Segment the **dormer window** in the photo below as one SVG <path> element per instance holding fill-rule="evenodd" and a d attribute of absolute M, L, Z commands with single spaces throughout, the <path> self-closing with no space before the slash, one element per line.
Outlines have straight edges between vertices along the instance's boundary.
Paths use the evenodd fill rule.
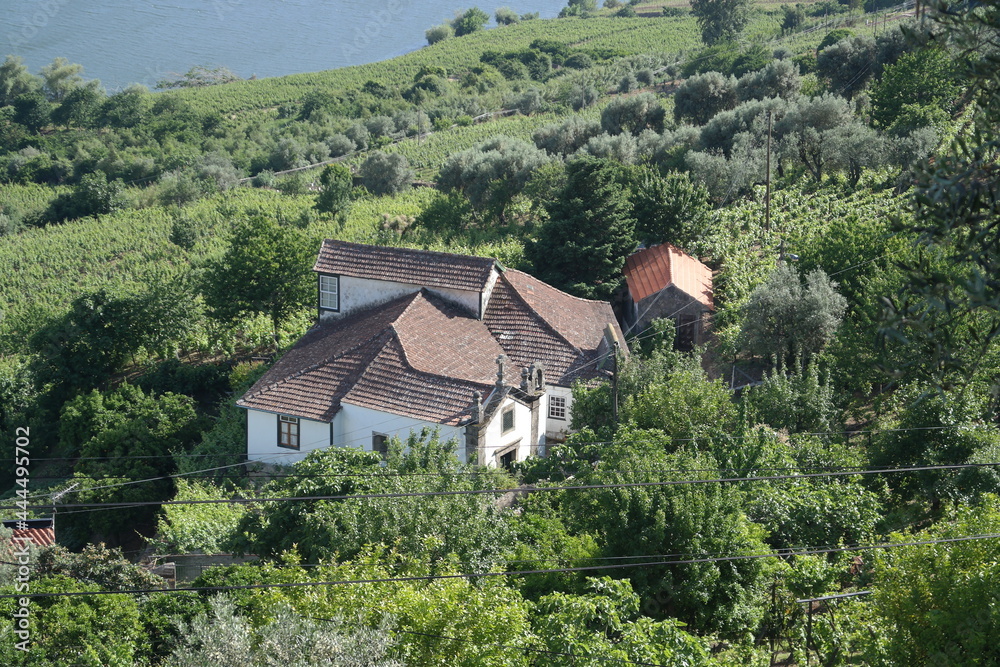
<path fill-rule="evenodd" d="M 339 288 L 339 276 L 319 275 L 319 306 L 321 310 L 340 311 Z"/>

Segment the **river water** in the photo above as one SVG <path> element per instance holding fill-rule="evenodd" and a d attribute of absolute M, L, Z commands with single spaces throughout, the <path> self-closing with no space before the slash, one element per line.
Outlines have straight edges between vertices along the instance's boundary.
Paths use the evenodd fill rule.
<path fill-rule="evenodd" d="M 456 12 L 474 4 L 471 0 L 0 0 L 0 56 L 11 54 L 22 56 L 33 73 L 59 55 L 84 66 L 84 77 L 100 79 L 110 93 L 136 82 L 152 88 L 157 81 L 188 71 L 192 66 L 227 67 L 241 77 L 264 77 L 328 69 L 383 60 L 424 46 L 424 30 L 452 18 Z M 555 16 L 567 0 L 497 0 L 497 6 L 508 6 L 519 13 L 539 12 L 543 18 Z M 479 5 L 492 16 L 494 5 Z"/>

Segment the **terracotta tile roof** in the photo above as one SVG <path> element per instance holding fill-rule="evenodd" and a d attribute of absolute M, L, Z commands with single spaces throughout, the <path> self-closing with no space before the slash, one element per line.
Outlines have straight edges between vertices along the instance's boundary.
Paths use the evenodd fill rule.
<path fill-rule="evenodd" d="M 428 292 L 426 298 L 414 300 L 403 316 L 397 319 L 394 326 L 408 364 L 418 371 L 468 381 L 490 384 L 495 379 L 496 368 L 495 359 L 504 351 L 483 324 Z"/>
<path fill-rule="evenodd" d="M 566 386 L 577 380 L 606 375 L 597 362 L 605 355 L 604 328 L 610 323 L 624 341 L 609 304 L 572 297 L 520 271 L 507 270 L 500 273 L 482 321 L 424 289 L 339 320 L 322 320 L 287 352 L 236 404 L 242 407 L 330 422 L 345 403 L 407 416 L 434 423 L 458 424 L 469 414 L 475 390 L 487 396 L 495 384 L 497 355 L 507 354 L 513 365 L 509 383 L 518 384 L 520 370 L 539 360 L 545 364 L 548 381 Z M 495 261 L 471 257 L 325 241 L 316 270 L 388 280 L 423 280 L 424 284 L 464 289 L 484 289 Z M 418 277 L 418 269 L 448 279 L 448 284 Z"/>
<path fill-rule="evenodd" d="M 368 245 L 327 239 L 323 243 L 313 271 L 424 286 L 474 291 L 482 291 L 486 288 L 491 272 L 496 264 L 495 259 L 415 249 Z"/>
<path fill-rule="evenodd" d="M 484 322 L 516 367 L 524 367 L 538 360 L 545 364 L 547 381 L 566 386 L 577 380 L 605 375 L 598 362 L 605 351 L 601 346 L 606 325 L 611 322 L 621 341 L 625 341 L 609 304 L 570 296 L 520 271 L 506 270 L 497 281 L 484 315 Z"/>
<path fill-rule="evenodd" d="M 47 546 L 55 544 L 55 533 L 54 528 L 37 528 L 15 529 L 13 532 L 13 539 L 22 541 L 26 539 L 38 546 Z"/>
<path fill-rule="evenodd" d="M 486 391 L 496 373 L 495 359 L 503 351 L 481 323 L 424 289 L 341 321 L 322 321 L 285 354 L 238 402 L 238 406 L 329 422 L 340 409 L 342 401 L 440 423 L 457 423 L 460 412 L 470 409 L 473 391 Z"/>
<path fill-rule="evenodd" d="M 470 415 L 474 392 L 488 393 L 490 385 L 485 383 L 475 383 L 445 377 L 415 370 L 406 363 L 402 346 L 398 339 L 392 339 L 382 349 L 345 397 L 344 402 L 380 411 L 403 415 L 426 421 L 450 425 L 457 425 Z"/>
<path fill-rule="evenodd" d="M 632 300 L 636 303 L 672 285 L 707 307 L 713 308 L 712 271 L 696 259 L 669 244 L 664 244 L 640 250 L 626 259 L 624 272 Z"/>

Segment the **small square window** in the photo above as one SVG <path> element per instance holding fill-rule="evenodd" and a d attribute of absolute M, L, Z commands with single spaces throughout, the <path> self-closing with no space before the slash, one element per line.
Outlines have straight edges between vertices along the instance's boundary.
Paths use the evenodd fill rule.
<path fill-rule="evenodd" d="M 384 434 L 373 433 L 372 438 L 372 451 L 380 453 L 384 456 L 387 454 L 388 436 Z"/>
<path fill-rule="evenodd" d="M 565 397 L 557 396 L 551 396 L 549 399 L 549 417 L 553 419 L 564 420 L 567 418 L 567 401 Z"/>
<path fill-rule="evenodd" d="M 515 422 L 514 421 L 514 408 L 510 407 L 502 412 L 502 433 L 507 433 L 514 429 Z"/>
<path fill-rule="evenodd" d="M 299 418 L 284 416 L 279 416 L 278 425 L 278 446 L 284 448 L 299 449 Z"/>
<path fill-rule="evenodd" d="M 339 309 L 339 276 L 319 275 L 319 303 L 320 309 L 338 311 Z"/>

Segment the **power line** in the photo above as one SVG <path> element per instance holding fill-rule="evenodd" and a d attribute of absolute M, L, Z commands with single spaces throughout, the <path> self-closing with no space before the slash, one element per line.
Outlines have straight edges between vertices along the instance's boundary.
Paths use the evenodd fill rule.
<path fill-rule="evenodd" d="M 1000 532 L 947 538 L 812 549 L 796 552 L 777 552 L 656 561 L 651 562 L 527 570 L 427 575 L 412 575 L 400 577 L 380 577 L 323 581 L 291 582 L 163 589 L 143 589 L 60 592 L 48 593 L 25 593 L 0 595 L 0 600 L 24 597 L 37 598 L 188 592 L 220 592 L 230 590 L 258 590 L 343 585 L 374 584 L 463 579 L 606 570 L 658 566 L 699 564 L 718 562 L 729 562 L 798 556 L 876 550 L 961 542 L 1000 538 Z"/>
<path fill-rule="evenodd" d="M 59 505 L 58 508 L 86 508 L 97 510 L 153 506 L 224 504 L 249 504 L 296 501 L 397 499 L 401 498 L 482 495 L 501 495 L 509 493 L 527 493 L 557 491 L 675 486 L 717 483 L 731 484 L 768 481 L 780 481 L 900 473 L 987 468 L 1000 467 L 1000 462 L 988 463 L 970 463 L 946 465 L 935 465 L 793 474 L 743 477 L 729 477 L 593 484 L 431 491 L 396 492 L 357 494 L 297 496 L 251 498 L 117 502 L 69 503 Z M 25 508 L 14 506 L 0 506 L 0 509 L 47 510 L 52 505 L 38 505 Z M 685 471 L 671 471 L 681 474 Z"/>

